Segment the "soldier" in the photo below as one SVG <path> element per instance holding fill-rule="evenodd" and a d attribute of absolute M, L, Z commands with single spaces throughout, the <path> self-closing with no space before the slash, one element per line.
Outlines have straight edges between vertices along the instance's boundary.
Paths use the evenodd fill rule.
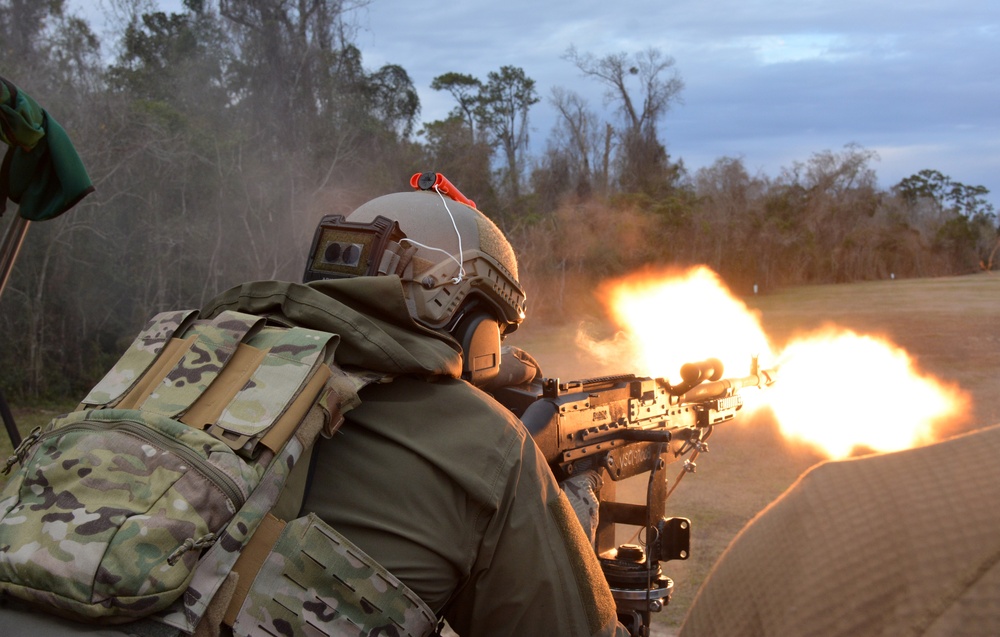
<path fill-rule="evenodd" d="M 377 380 L 359 392 L 360 402 L 333 437 L 317 443 L 310 464 L 300 463 L 274 514 L 288 521 L 311 513 L 370 557 L 361 568 L 395 575 L 407 597 L 410 634 L 429 634 L 442 619 L 461 635 L 628 635 L 616 620 L 615 605 L 594 554 L 571 507 L 521 423 L 480 388 L 495 380 L 500 371 L 500 341 L 523 321 L 525 304 L 513 250 L 498 228 L 479 211 L 422 182 L 429 189 L 386 195 L 367 203 L 346 217 L 325 217 L 317 232 L 303 284 L 268 281 L 244 284 L 217 297 L 201 313 L 207 318 L 229 309 L 268 317 L 275 323 L 325 330 L 340 336 L 334 359 L 343 369 L 370 372 Z M 135 635 L 129 627 L 92 627 L 0 608 L 0 634 L 14 626 L 35 637 L 70 634 Z M 303 634 L 301 627 L 281 625 L 262 611 L 259 628 L 234 630 L 238 634 Z M 396 634 L 369 631 L 379 624 L 379 609 L 359 608 L 351 619 L 365 628 L 351 634 Z M 247 600 L 265 610 L 274 602 L 259 575 Z M 297 615 L 323 622 L 306 608 Z"/>

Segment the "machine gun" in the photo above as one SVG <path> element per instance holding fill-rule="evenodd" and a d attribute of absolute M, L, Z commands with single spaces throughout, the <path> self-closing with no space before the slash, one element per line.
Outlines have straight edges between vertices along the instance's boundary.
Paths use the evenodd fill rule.
<path fill-rule="evenodd" d="M 594 548 L 616 601 L 619 619 L 634 636 L 649 635 L 650 613 L 660 611 L 669 601 L 674 583 L 662 573 L 660 562 L 688 558 L 691 525 L 689 519 L 665 516 L 667 492 L 666 465 L 685 457 L 684 470 L 694 471 L 693 457 L 707 449 L 706 441 L 716 425 L 732 420 L 744 404 L 739 390 L 749 387 L 766 387 L 774 382 L 776 370 L 760 370 L 755 359 L 749 376 L 723 380 L 723 366 L 717 358 L 682 366 L 680 384 L 672 385 L 664 379 L 621 375 L 562 383 L 556 378 L 535 378 L 527 382 L 499 387 L 492 391 L 494 397 L 521 419 L 543 454 L 558 482 L 586 471 L 597 471 L 604 481 L 597 495 L 600 505 Z M 645 505 L 616 501 L 616 481 L 649 473 Z M 616 530 L 617 525 L 639 526 L 642 542 L 617 545 Z"/>

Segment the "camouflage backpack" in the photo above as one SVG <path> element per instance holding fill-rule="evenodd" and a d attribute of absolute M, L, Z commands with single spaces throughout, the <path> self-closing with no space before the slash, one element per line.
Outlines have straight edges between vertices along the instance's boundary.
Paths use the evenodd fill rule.
<path fill-rule="evenodd" d="M 66 617 L 87 622 L 148 624 L 147 634 L 163 634 L 162 627 L 173 627 L 173 634 L 193 634 L 221 588 L 226 621 L 244 635 L 269 634 L 266 624 L 288 623 L 279 633 L 302 635 L 309 605 L 286 618 L 287 596 L 320 600 L 317 624 L 332 623 L 337 605 L 379 602 L 378 595 L 408 590 L 313 515 L 286 524 L 269 515 L 292 470 L 319 434 L 330 436 L 343 420 L 342 413 L 358 404 L 357 391 L 374 378 L 343 371 L 332 362 L 337 336 L 316 330 L 267 326 L 263 317 L 225 310 L 212 320 L 200 320 L 194 310 L 158 314 L 146 326 L 118 362 L 74 411 L 31 433 L 5 467 L 21 464 L 0 493 L 0 593 Z M 344 579 L 302 577 L 302 552 L 334 558 L 356 576 L 347 589 L 323 590 Z M 433 616 L 419 600 L 396 596 L 381 602 L 406 621 L 418 616 L 421 626 L 433 625 Z M 281 590 L 279 579 L 295 582 L 296 591 Z M 366 600 L 344 599 L 343 590 Z M 369 578 L 374 586 L 355 581 Z"/>

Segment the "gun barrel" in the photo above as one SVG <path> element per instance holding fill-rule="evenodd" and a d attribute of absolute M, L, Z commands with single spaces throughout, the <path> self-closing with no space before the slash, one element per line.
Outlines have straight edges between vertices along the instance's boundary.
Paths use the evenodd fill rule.
<path fill-rule="evenodd" d="M 681 383 L 675 386 L 670 387 L 670 392 L 675 395 L 681 395 L 685 394 L 693 388 L 707 381 L 717 381 L 722 378 L 723 370 L 722 362 L 716 358 L 711 358 L 700 362 L 688 363 L 682 366 L 680 371 L 682 379 Z"/>
<path fill-rule="evenodd" d="M 735 392 L 748 387 L 765 387 L 773 384 L 776 378 L 776 369 L 759 370 L 756 374 L 740 378 L 725 379 L 704 383 L 686 392 L 681 398 L 681 402 L 688 402 L 695 403 L 731 395 Z"/>

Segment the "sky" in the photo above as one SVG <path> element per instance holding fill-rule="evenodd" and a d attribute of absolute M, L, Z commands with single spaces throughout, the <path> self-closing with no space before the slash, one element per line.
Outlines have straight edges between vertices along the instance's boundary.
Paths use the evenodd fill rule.
<path fill-rule="evenodd" d="M 1000 3 L 996 0 L 712 0 L 588 0 L 564 1 L 510 0 L 502 3 L 467 0 L 448 10 L 399 0 L 374 0 L 359 12 L 358 44 L 369 68 L 392 62 L 405 67 L 420 92 L 423 121 L 443 118 L 453 106 L 450 95 L 428 88 L 433 77 L 452 70 L 485 79 L 487 73 L 508 64 L 523 68 L 543 99 L 529 114 L 534 144 L 543 148 L 556 119 L 548 99 L 556 86 L 585 95 L 594 111 L 604 112 L 603 86 L 584 76 L 564 57 L 569 46 L 598 57 L 619 52 L 634 53 L 653 46 L 673 58 L 686 88 L 659 126 L 660 134 L 672 158 L 683 159 L 690 172 L 724 157 L 741 157 L 749 172 L 777 176 L 781 169 L 825 150 L 839 151 L 852 142 L 879 154 L 873 165 L 883 188 L 928 167 L 963 183 L 988 187 L 995 207 L 1000 211 Z"/>
<path fill-rule="evenodd" d="M 741 157 L 749 172 L 775 177 L 786 167 L 824 151 L 840 151 L 850 143 L 878 153 L 872 165 L 885 189 L 921 169 L 934 169 L 961 183 L 988 187 L 993 205 L 1000 211 L 1000 0 L 667 0 L 507 0 L 503 3 L 465 0 L 448 9 L 400 0 L 371 0 L 356 11 L 356 42 L 370 71 L 390 62 L 405 67 L 420 94 L 422 122 L 445 118 L 454 105 L 449 94 L 429 89 L 433 77 L 453 71 L 481 78 L 505 65 L 520 67 L 534 80 L 541 100 L 529 114 L 533 152 L 540 154 L 556 120 L 549 98 L 554 87 L 575 91 L 608 120 L 617 115 L 605 104 L 603 85 L 583 75 L 564 57 L 570 46 L 598 57 L 621 52 L 631 54 L 653 47 L 674 59 L 676 69 L 685 84 L 680 99 L 659 123 L 660 136 L 673 160 L 682 159 L 690 173 L 723 157 Z M 176 8 L 180 0 L 160 0 L 161 7 Z"/>

